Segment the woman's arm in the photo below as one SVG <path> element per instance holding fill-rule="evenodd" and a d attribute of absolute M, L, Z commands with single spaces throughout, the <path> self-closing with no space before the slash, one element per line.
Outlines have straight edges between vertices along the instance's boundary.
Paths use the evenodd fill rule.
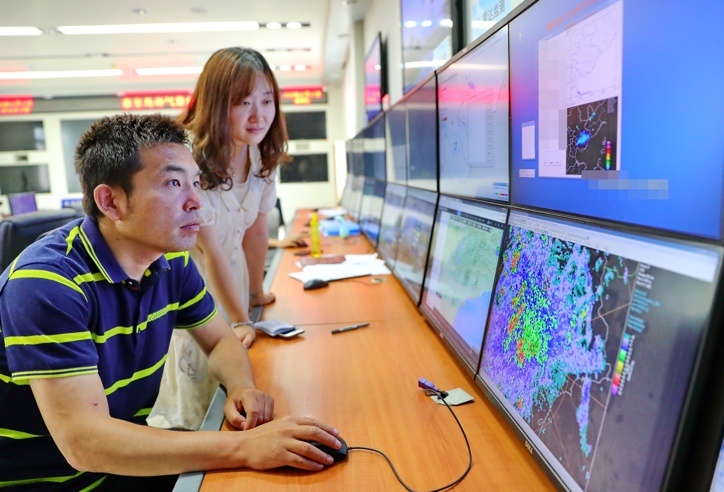
<path fill-rule="evenodd" d="M 222 250 L 216 224 L 202 226 L 197 236 L 196 247 L 200 253 L 206 274 L 206 280 L 212 291 L 214 298 L 223 308 L 229 317 L 231 323 L 249 321 L 248 306 L 246 300 L 242 298 L 241 289 L 237 284 L 233 276 L 231 265 L 227 256 Z M 235 329 L 237 336 L 247 348 L 252 345 L 256 334 L 252 326 L 241 326 Z"/>
<path fill-rule="evenodd" d="M 264 305 L 269 304 L 275 301 L 275 297 L 273 293 L 265 293 L 263 289 L 264 268 L 268 249 L 268 241 L 267 214 L 260 212 L 252 225 L 246 232 L 242 242 L 246 257 L 249 275 L 250 301 L 251 305 Z"/>

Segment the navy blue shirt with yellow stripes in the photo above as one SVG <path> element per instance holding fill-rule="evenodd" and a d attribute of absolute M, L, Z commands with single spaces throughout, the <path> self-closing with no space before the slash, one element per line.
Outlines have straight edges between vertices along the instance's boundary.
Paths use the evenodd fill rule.
<path fill-rule="evenodd" d="M 113 255 L 94 221 L 88 217 L 72 222 L 28 247 L 0 277 L 0 487 L 25 487 L 46 490 L 91 490 L 102 483 L 104 475 L 78 472 L 69 466 L 50 436 L 31 392 L 29 379 L 54 378 L 97 373 L 102 381 L 112 417 L 143 424 L 157 396 L 172 329 L 190 329 L 205 324 L 216 315 L 214 303 L 188 253 L 169 253 L 162 256 L 147 269 L 140 284 L 127 276 Z"/>

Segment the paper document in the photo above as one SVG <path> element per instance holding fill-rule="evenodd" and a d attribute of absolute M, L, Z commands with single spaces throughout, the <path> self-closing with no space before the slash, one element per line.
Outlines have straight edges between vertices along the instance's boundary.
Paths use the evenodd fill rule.
<path fill-rule="evenodd" d="M 345 261 L 334 264 L 320 264 L 304 266 L 301 271 L 289 273 L 291 277 L 303 282 L 313 279 L 320 279 L 328 281 L 371 275 L 385 275 L 391 273 L 385 264 L 383 260 L 379 259 L 376 253 L 364 255 L 360 254 L 354 255 L 345 255 Z M 301 266 L 298 261 L 297 266 Z"/>

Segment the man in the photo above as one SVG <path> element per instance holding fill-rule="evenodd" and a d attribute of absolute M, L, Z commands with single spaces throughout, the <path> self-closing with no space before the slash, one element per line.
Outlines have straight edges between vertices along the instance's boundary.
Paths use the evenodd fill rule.
<path fill-rule="evenodd" d="M 85 218 L 74 221 L 27 248 L 0 277 L 0 486 L 52 490 L 122 490 L 151 483 L 133 477 L 167 477 L 166 486 L 181 472 L 245 466 L 261 470 L 286 465 L 317 471 L 333 459 L 305 441 L 317 441 L 339 450 L 338 431 L 307 417 L 273 419 L 273 398 L 255 389 L 249 357 L 234 333 L 217 313 L 213 302 L 186 251 L 194 245 L 199 226 L 198 168 L 186 146 L 185 131 L 163 115 L 125 115 L 98 120 L 82 138 L 76 150 L 76 170 L 82 183 Z M 244 432 L 173 432 L 142 425 L 156 398 L 172 328 L 187 329 L 208 356 L 211 368 L 229 394 L 224 409 L 227 420 Z"/>

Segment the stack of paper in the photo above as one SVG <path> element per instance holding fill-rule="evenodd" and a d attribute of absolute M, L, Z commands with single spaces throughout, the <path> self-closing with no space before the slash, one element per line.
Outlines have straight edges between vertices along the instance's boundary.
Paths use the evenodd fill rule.
<path fill-rule="evenodd" d="M 377 253 L 372 254 L 360 255 L 345 255 L 345 261 L 334 264 L 320 264 L 304 266 L 300 272 L 293 272 L 289 274 L 291 277 L 303 282 L 313 279 L 319 279 L 330 281 L 369 275 L 382 275 L 391 273 L 385 264 L 383 260 L 379 259 Z M 296 265 L 301 266 L 298 262 Z"/>

